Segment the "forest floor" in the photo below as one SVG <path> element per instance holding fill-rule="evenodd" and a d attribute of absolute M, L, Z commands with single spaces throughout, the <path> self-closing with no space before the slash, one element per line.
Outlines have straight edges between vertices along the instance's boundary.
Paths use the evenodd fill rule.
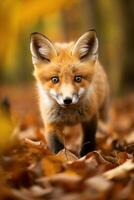
<path fill-rule="evenodd" d="M 17 87 L 13 86 L 1 86 L 0 89 L 0 200 L 57 200 L 88 200 L 92 199 L 99 200 L 125 200 L 134 200 L 134 94 L 129 95 L 113 100 L 110 107 L 109 120 L 107 123 L 99 122 L 99 125 L 96 137 L 97 143 L 97 150 L 89 153 L 80 159 L 77 155 L 80 148 L 81 140 L 81 130 L 79 126 L 76 126 L 70 129 L 66 127 L 66 135 L 65 140 L 66 144 L 66 148 L 55 155 L 47 148 L 43 132 L 44 132 L 38 109 L 37 96 L 36 90 L 34 86 L 28 86 L 26 85 Z"/>

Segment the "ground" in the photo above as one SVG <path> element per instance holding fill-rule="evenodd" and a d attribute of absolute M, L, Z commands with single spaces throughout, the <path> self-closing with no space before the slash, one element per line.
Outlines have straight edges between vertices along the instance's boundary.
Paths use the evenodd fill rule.
<path fill-rule="evenodd" d="M 72 129 L 69 135 L 70 129 L 66 129 L 66 149 L 63 150 L 56 155 L 53 154 L 46 146 L 44 135 L 44 131 L 38 109 L 37 96 L 36 90 L 34 85 L 17 86 L 1 86 L 0 91 L 0 178 L 0 200 L 41 200 L 48 199 L 53 200 L 57 199 L 62 200 L 88 200 L 93 199 L 97 200 L 116 199 L 124 200 L 129 199 L 133 199 L 134 189 L 134 112 L 134 93 L 111 101 L 109 116 L 109 121 L 106 123 L 99 122 L 99 125 L 96 138 L 97 142 L 97 150 L 89 153 L 85 156 L 78 159 L 77 152 L 80 147 L 81 136 L 81 132 L 78 125 Z"/>

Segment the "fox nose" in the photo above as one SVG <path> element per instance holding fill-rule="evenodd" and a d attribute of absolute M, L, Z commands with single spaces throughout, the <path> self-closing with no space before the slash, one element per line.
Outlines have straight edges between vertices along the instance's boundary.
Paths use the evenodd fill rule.
<path fill-rule="evenodd" d="M 68 97 L 66 97 L 63 101 L 65 105 L 68 105 L 72 103 L 72 98 Z"/>

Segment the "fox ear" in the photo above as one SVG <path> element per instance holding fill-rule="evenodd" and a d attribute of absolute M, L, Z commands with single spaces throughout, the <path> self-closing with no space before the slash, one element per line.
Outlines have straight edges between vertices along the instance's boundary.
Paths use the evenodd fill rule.
<path fill-rule="evenodd" d="M 96 60 L 98 56 L 98 41 L 97 36 L 95 30 L 91 30 L 87 32 L 80 37 L 76 42 L 73 48 L 72 53 L 72 54 L 77 56 L 79 59 L 83 61 L 83 60 L 88 59 Z"/>
<path fill-rule="evenodd" d="M 30 52 L 31 50 L 33 64 L 36 64 L 41 61 L 48 62 L 50 62 L 52 57 L 57 54 L 56 50 L 54 46 L 50 40 L 42 34 L 40 33 L 35 32 L 31 34 L 30 47 Z"/>

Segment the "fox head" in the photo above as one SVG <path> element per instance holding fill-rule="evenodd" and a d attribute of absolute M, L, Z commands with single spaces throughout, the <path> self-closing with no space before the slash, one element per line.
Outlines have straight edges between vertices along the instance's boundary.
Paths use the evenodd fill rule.
<path fill-rule="evenodd" d="M 63 44 L 59 43 L 54 43 L 50 41 L 47 37 L 42 34 L 36 32 L 31 34 L 30 50 L 31 50 L 33 65 L 34 63 L 34 75 L 42 91 L 49 99 L 57 102 L 61 106 L 73 105 L 78 103 L 82 97 L 86 96 L 89 89 L 94 76 L 95 71 L 95 67 L 98 55 L 98 41 L 95 30 L 90 30 L 81 36 L 76 42 L 64 43 Z"/>

